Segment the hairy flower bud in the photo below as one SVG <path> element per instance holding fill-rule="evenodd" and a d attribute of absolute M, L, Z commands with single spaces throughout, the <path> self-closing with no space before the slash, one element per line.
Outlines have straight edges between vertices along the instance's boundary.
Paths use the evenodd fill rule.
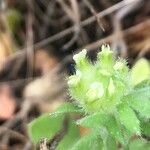
<path fill-rule="evenodd" d="M 82 74 L 78 69 L 76 72 L 76 75 L 73 75 L 69 77 L 68 84 L 71 86 L 75 86 L 79 83 L 82 76 Z"/>
<path fill-rule="evenodd" d="M 103 85 L 99 82 L 95 82 L 91 84 L 89 89 L 86 94 L 87 98 L 88 96 L 88 101 L 93 101 L 101 98 L 104 94 L 104 90 Z"/>
<path fill-rule="evenodd" d="M 74 62 L 75 61 L 77 68 L 82 68 L 86 67 L 87 63 L 86 54 L 87 54 L 87 50 L 85 49 L 82 50 L 82 51 L 77 54 L 76 53 L 73 57 Z"/>
<path fill-rule="evenodd" d="M 108 91 L 110 96 L 114 94 L 115 92 L 115 86 L 113 81 L 111 77 L 109 83 L 108 87 Z"/>
<path fill-rule="evenodd" d="M 91 64 L 86 57 L 86 50 L 84 50 L 74 56 L 73 58 L 75 61 L 77 70 L 75 75 L 69 77 L 68 83 L 71 96 L 77 100 L 79 101 L 87 112 L 102 111 L 100 110 L 106 111 L 110 111 L 120 103 L 121 103 L 122 97 L 127 92 L 129 88 L 127 78 L 129 73 L 128 72 L 128 68 L 125 62 L 119 59 L 115 62 L 113 58 L 113 53 L 108 45 L 103 45 L 102 47 L 102 51 L 98 53 L 98 58 L 96 63 L 95 64 Z"/>
<path fill-rule="evenodd" d="M 113 57 L 113 53 L 110 48 L 109 45 L 103 45 L 101 49 L 101 52 L 98 53 L 98 59 L 100 62 L 101 67 L 111 71 L 112 70 L 113 60 L 114 62 Z"/>

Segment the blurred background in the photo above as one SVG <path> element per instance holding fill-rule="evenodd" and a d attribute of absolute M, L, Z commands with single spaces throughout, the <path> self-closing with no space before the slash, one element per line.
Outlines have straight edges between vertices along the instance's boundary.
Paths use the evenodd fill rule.
<path fill-rule="evenodd" d="M 127 58 L 130 69 L 141 57 L 148 61 L 150 60 L 150 0 L 23 0 L 0 0 L 0 150 L 19 150 L 21 149 L 28 150 L 32 149 L 32 144 L 29 139 L 27 133 L 27 123 L 34 119 L 42 113 L 46 112 L 50 112 L 54 110 L 65 101 L 69 100 L 67 89 L 66 80 L 67 76 L 75 72 L 72 56 L 84 48 L 88 49 L 88 57 L 93 61 L 95 60 L 97 51 L 99 51 L 102 44 L 110 44 L 111 47 L 116 57 Z"/>

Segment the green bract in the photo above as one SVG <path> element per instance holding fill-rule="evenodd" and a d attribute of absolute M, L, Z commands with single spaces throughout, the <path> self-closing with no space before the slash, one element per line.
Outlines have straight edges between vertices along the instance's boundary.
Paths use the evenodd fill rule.
<path fill-rule="evenodd" d="M 93 112 L 98 111 L 113 112 L 116 108 L 118 105 L 122 103 L 123 99 L 122 97 L 128 93 L 131 89 L 131 87 L 130 82 L 128 82 L 130 79 L 130 75 L 129 70 L 124 60 L 119 59 L 115 62 L 113 58 L 113 53 L 108 45 L 103 45 L 102 48 L 101 52 L 98 53 L 97 61 L 94 65 L 87 60 L 86 53 L 87 53 L 85 49 L 79 53 L 75 55 L 74 56 L 73 58 L 76 64 L 76 68 L 77 70 L 75 75 L 70 76 L 68 81 L 70 93 L 72 97 L 79 101 L 79 102 L 86 111 L 90 113 Z"/>

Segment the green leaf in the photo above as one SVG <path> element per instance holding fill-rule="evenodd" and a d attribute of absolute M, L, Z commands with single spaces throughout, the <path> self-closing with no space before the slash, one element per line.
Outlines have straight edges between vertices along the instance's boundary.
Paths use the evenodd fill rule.
<path fill-rule="evenodd" d="M 84 118 L 77 121 L 77 125 L 78 124 L 85 127 L 92 128 L 96 128 L 101 126 L 105 126 L 111 135 L 111 136 L 117 140 L 122 143 L 124 142 L 123 139 L 123 138 L 120 127 L 117 122 L 115 118 L 114 117 L 110 115 L 106 115 L 105 113 L 96 113 L 91 115 L 90 115 Z"/>
<path fill-rule="evenodd" d="M 123 125 L 132 133 L 140 134 L 140 125 L 139 121 L 134 112 L 129 106 L 125 104 L 120 104 L 122 105 L 119 105 L 118 109 L 118 113 L 121 124 Z"/>
<path fill-rule="evenodd" d="M 143 134 L 147 136 L 150 136 L 150 122 L 144 122 L 146 121 L 142 122 L 141 120 L 141 129 Z"/>
<path fill-rule="evenodd" d="M 115 139 L 110 136 L 107 137 L 106 146 L 105 145 L 106 149 L 107 150 L 117 150 L 117 145 Z"/>
<path fill-rule="evenodd" d="M 129 150 L 150 150 L 150 142 L 148 142 L 144 140 L 137 139 L 133 141 L 132 141 L 129 146 Z"/>
<path fill-rule="evenodd" d="M 124 142 L 122 134 L 121 129 L 118 123 L 117 122 L 115 117 L 114 116 L 110 116 L 107 123 L 106 124 L 107 129 L 108 131 L 111 135 L 111 136 L 121 143 L 125 143 Z"/>
<path fill-rule="evenodd" d="M 141 59 L 137 61 L 135 65 L 133 67 L 131 71 L 132 81 L 133 81 L 133 85 L 135 85 L 139 83 L 144 80 L 149 79 L 150 75 L 150 67 L 149 63 L 146 59 L 142 58 Z"/>
<path fill-rule="evenodd" d="M 112 136 L 113 137 L 120 142 L 123 143 L 123 139 L 120 128 L 115 119 L 113 116 L 110 116 L 103 113 L 97 113 L 93 114 L 82 119 L 77 121 L 77 125 L 78 124 L 85 127 L 92 128 L 96 128 L 102 126 L 108 127 L 107 128 L 109 132 Z"/>
<path fill-rule="evenodd" d="M 122 132 L 124 140 L 124 142 L 123 146 L 125 150 L 128 150 L 129 143 L 131 138 L 132 138 L 133 134 L 128 130 L 125 128 L 125 126 L 122 127 Z"/>
<path fill-rule="evenodd" d="M 100 136 L 101 135 L 98 135 L 97 129 L 96 132 L 93 132 L 93 131 L 79 139 L 71 149 L 72 150 L 102 150 L 103 148 L 103 142 Z"/>
<path fill-rule="evenodd" d="M 49 114 L 45 114 L 31 122 L 28 126 L 29 135 L 31 139 L 35 144 L 39 142 L 41 139 L 45 138 L 49 139 L 53 138 L 53 137 L 63 126 L 63 121 L 64 117 L 62 115 L 56 116 L 49 116 Z M 64 137 L 60 142 L 57 147 L 56 150 L 70 150 L 70 149 L 74 144 L 80 137 L 80 133 L 79 129 L 75 123 L 74 123 L 71 119 L 69 123 L 69 127 L 68 131 Z"/>
<path fill-rule="evenodd" d="M 60 130 L 62 126 L 63 120 L 64 117 L 61 116 L 57 117 L 50 117 L 49 114 L 45 114 L 43 115 L 38 118 L 34 120 L 28 125 L 28 129 L 29 135 L 31 139 L 34 143 L 36 143 L 43 138 L 47 138 L 50 139 L 54 136 L 56 132 Z"/>
<path fill-rule="evenodd" d="M 29 134 L 33 142 L 36 143 L 41 139 L 44 138 L 51 139 L 62 127 L 64 115 L 64 113 L 70 112 L 81 112 L 81 109 L 76 106 L 72 104 L 67 103 L 58 108 L 59 109 L 55 112 L 57 113 L 52 113 L 49 117 L 49 114 L 42 115 L 42 116 L 36 119 L 30 123 L 28 127 L 29 127 Z M 63 139 L 62 139 L 57 148 L 57 150 L 65 150 L 70 149 L 70 145 L 71 146 L 78 140 L 80 135 L 79 130 L 75 124 L 71 121 L 69 124 L 69 129 L 67 133 Z"/>
<path fill-rule="evenodd" d="M 92 114 L 88 116 L 84 117 L 84 118 L 77 121 L 77 124 L 85 127 L 92 128 L 98 127 L 105 124 L 103 123 L 106 121 L 107 117 L 108 116 L 104 113 L 95 113 L 93 114 Z"/>
<path fill-rule="evenodd" d="M 75 143 L 77 142 L 80 137 L 80 132 L 78 127 L 77 129 L 77 124 L 76 126 L 75 122 L 71 121 L 69 125 L 69 128 L 67 133 L 61 141 L 56 149 L 57 150 L 70 150 Z"/>
<path fill-rule="evenodd" d="M 138 97 L 135 99 L 133 99 L 133 98 L 129 100 L 130 102 L 130 106 L 137 111 L 144 117 L 149 118 L 150 116 L 150 103 L 149 99 L 145 98 L 141 99 Z"/>
<path fill-rule="evenodd" d="M 150 86 L 146 86 L 146 87 L 136 89 L 131 95 L 133 97 L 138 97 L 142 99 L 146 98 L 150 99 Z"/>
<path fill-rule="evenodd" d="M 150 79 L 146 79 L 148 80 L 145 80 L 141 82 L 134 87 L 136 89 L 138 89 L 150 86 Z"/>
<path fill-rule="evenodd" d="M 145 87 L 137 89 L 136 88 L 136 92 L 138 92 L 137 96 L 138 95 L 145 96 L 145 97 L 150 98 L 150 85 Z"/>
<path fill-rule="evenodd" d="M 139 112 L 142 117 L 144 117 L 148 118 L 150 115 L 150 108 L 149 110 L 150 102 L 150 80 L 146 80 L 144 81 L 139 84 L 135 86 L 134 90 L 129 93 L 129 94 L 123 97 L 124 101 L 127 101 L 129 105 L 130 106 L 135 110 Z"/>
<path fill-rule="evenodd" d="M 65 113 L 84 113 L 83 109 L 79 107 L 78 106 L 71 103 L 66 103 L 62 105 L 54 112 L 50 113 L 51 116 L 55 115 L 53 116 L 61 115 Z"/>

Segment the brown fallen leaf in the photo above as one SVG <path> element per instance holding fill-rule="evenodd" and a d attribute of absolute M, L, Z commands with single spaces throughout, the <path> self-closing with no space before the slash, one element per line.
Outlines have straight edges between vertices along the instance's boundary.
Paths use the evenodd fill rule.
<path fill-rule="evenodd" d="M 0 119 L 5 120 L 12 118 L 14 114 L 16 107 L 15 99 L 14 98 L 11 93 L 11 89 L 8 85 L 4 85 L 0 87 Z"/>

